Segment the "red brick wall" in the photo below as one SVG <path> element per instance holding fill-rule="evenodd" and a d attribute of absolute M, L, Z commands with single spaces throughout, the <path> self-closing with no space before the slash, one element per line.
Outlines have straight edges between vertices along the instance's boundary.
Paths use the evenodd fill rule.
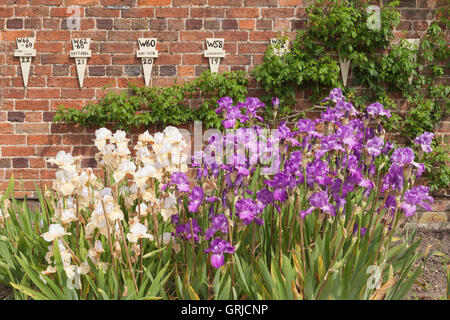
<path fill-rule="evenodd" d="M 114 91 L 126 87 L 129 80 L 143 86 L 144 81 L 140 59 L 136 58 L 137 42 L 138 37 L 158 37 L 159 56 L 155 61 L 151 82 L 152 86 L 163 86 L 172 84 L 175 77 L 185 80 L 192 79 L 208 68 L 208 59 L 202 55 L 207 37 L 225 37 L 226 58 L 221 63 L 220 71 L 241 69 L 251 71 L 254 66 L 261 63 L 269 38 L 276 37 L 278 32 L 293 39 L 297 30 L 307 27 L 306 11 L 308 0 L 61 0 L 0 0 L 0 69 L 0 190 L 4 189 L 10 176 L 22 177 L 24 190 L 34 190 L 34 181 L 41 180 L 47 182 L 54 177 L 54 169 L 44 160 L 62 150 L 85 156 L 84 166 L 96 166 L 93 156 L 96 151 L 91 142 L 95 129 L 77 128 L 71 125 L 52 123 L 55 107 L 60 104 L 77 108 L 102 97 L 106 92 L 101 88 L 108 83 Z M 403 36 L 401 31 L 407 31 L 406 38 L 419 38 L 434 18 L 434 9 L 444 6 L 445 0 L 402 0 L 399 9 L 403 15 L 398 31 L 398 36 Z M 33 58 L 27 88 L 23 87 L 19 59 L 12 56 L 16 37 L 35 36 L 37 56 Z M 69 55 L 72 49 L 71 38 L 86 37 L 91 38 L 92 57 L 88 59 L 88 64 L 83 88 L 79 88 L 74 61 Z M 67 20 L 71 13 L 66 7 L 79 5 L 81 16 L 80 30 L 67 30 Z M 442 133 L 449 133 L 449 121 L 442 123 Z M 251 80 L 252 94 L 258 93 L 255 82 Z M 17 190 L 22 189 L 18 182 Z"/>

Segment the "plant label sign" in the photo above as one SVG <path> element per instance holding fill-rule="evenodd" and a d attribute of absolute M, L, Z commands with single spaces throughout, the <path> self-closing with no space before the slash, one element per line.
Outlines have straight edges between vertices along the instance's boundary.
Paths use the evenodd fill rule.
<path fill-rule="evenodd" d="M 339 55 L 339 59 L 341 72 L 343 83 L 344 86 L 346 86 L 349 72 L 351 60 L 346 58 L 341 58 L 341 55 Z"/>
<path fill-rule="evenodd" d="M 274 38 L 270 38 L 270 45 L 274 46 L 273 47 L 273 50 L 275 55 L 280 56 L 284 55 L 285 53 L 289 51 L 289 41 L 288 39 Z"/>
<path fill-rule="evenodd" d="M 72 40 L 73 50 L 70 51 L 70 57 L 75 59 L 76 66 L 79 83 L 80 87 L 82 87 L 86 68 L 87 60 L 88 57 L 91 57 L 91 50 L 89 50 L 90 42 L 90 38 L 74 38 Z"/>
<path fill-rule="evenodd" d="M 221 59 L 225 57 L 224 44 L 224 38 L 207 38 L 206 41 L 206 48 L 207 48 L 204 52 L 204 57 L 205 57 L 209 58 L 209 62 L 210 68 L 211 73 L 216 73 L 218 72 Z"/>
<path fill-rule="evenodd" d="M 20 61 L 22 75 L 23 79 L 24 87 L 27 87 L 28 80 L 32 57 L 36 56 L 36 51 L 34 48 L 35 38 L 28 37 L 26 38 L 16 38 L 17 47 L 14 51 L 14 56 L 19 57 Z"/>
<path fill-rule="evenodd" d="M 139 49 L 137 52 L 137 57 L 142 59 L 143 70 L 145 82 L 145 86 L 149 86 L 152 69 L 154 58 L 158 58 L 158 51 L 156 50 L 157 38 L 138 38 Z"/>

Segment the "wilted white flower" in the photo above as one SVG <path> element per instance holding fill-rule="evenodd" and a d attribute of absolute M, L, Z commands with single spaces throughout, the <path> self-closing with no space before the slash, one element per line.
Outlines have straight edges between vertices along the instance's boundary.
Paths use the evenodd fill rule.
<path fill-rule="evenodd" d="M 49 242 L 53 242 L 56 239 L 65 235 L 69 235 L 72 233 L 65 232 L 64 228 L 59 224 L 51 224 L 49 227 L 49 231 L 41 235 L 44 239 L 45 240 Z"/>
<path fill-rule="evenodd" d="M 130 227 L 130 233 L 127 234 L 127 237 L 128 241 L 133 242 L 137 242 L 139 239 L 143 238 L 147 238 L 151 240 L 151 241 L 154 239 L 153 236 L 147 233 L 147 227 L 146 227 L 142 224 L 136 221 L 132 221 L 132 223 Z"/>

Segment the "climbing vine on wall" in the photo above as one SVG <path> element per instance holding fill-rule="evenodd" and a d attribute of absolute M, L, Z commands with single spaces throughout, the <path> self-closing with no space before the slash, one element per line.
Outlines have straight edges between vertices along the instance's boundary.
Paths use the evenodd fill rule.
<path fill-rule="evenodd" d="M 299 89 L 312 94 L 307 96 L 316 106 L 321 104 L 317 99 L 333 87 L 341 87 L 349 97 L 359 97 L 352 101 L 358 109 L 365 110 L 365 105 L 377 100 L 395 112 L 384 126 L 406 139 L 406 144 L 412 144 L 415 137 L 426 131 L 434 132 L 438 123 L 448 113 L 450 86 L 439 83 L 439 77 L 448 74 L 449 49 L 446 40 L 446 30 L 448 26 L 448 7 L 436 11 L 439 19 L 431 23 L 419 46 L 415 47 L 405 39 L 396 40 L 394 29 L 400 22 L 401 15 L 397 8 L 399 1 L 381 1 L 380 22 L 379 28 L 373 28 L 368 22 L 374 17 L 366 8 L 370 5 L 363 1 L 334 0 L 326 2 L 319 0 L 307 7 L 308 21 L 307 30 L 299 30 L 289 52 L 281 56 L 275 55 L 272 46 L 267 51 L 262 64 L 254 69 L 254 76 L 267 93 L 263 98 L 267 103 L 274 95 L 280 99 L 280 109 L 277 113 L 294 118 L 300 116 L 302 112 L 292 112 L 291 106 L 295 104 L 295 94 Z M 446 164 L 449 152 L 448 147 L 440 138 L 435 137 L 435 152 L 428 157 L 425 164 L 430 177 L 430 185 L 432 189 L 448 188 L 450 182 L 450 170 Z M 344 87 L 342 82 L 339 59 L 351 59 L 351 87 Z M 394 100 L 399 98 L 407 101 L 407 110 L 401 110 Z M 267 107 L 266 117 L 272 117 L 272 108 Z"/>

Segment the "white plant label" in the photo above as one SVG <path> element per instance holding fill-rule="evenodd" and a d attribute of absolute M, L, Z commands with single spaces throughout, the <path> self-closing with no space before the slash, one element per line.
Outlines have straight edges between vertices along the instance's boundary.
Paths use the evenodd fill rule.
<path fill-rule="evenodd" d="M 340 66 L 343 83 L 344 86 L 346 86 L 349 72 L 351 60 L 349 59 L 342 59 L 340 55 L 339 56 Z"/>
<path fill-rule="evenodd" d="M 275 38 L 270 38 L 270 44 L 273 46 L 274 54 L 278 56 L 282 56 L 283 55 L 289 51 L 289 40 L 285 39 Z"/>
<path fill-rule="evenodd" d="M 28 37 L 26 38 L 16 38 L 17 47 L 14 51 L 14 56 L 19 57 L 20 61 L 22 75 L 23 79 L 24 87 L 27 87 L 28 80 L 31 63 L 32 57 L 36 56 L 36 51 L 34 48 L 35 38 Z"/>
<path fill-rule="evenodd" d="M 91 50 L 89 50 L 90 42 L 90 38 L 74 38 L 72 40 L 73 48 L 70 52 L 70 57 L 75 59 L 76 68 L 80 87 L 83 87 L 83 82 L 86 70 L 87 58 L 91 56 Z"/>
<path fill-rule="evenodd" d="M 149 86 L 152 69 L 154 58 L 158 58 L 158 51 L 156 50 L 157 38 L 138 38 L 139 49 L 137 52 L 137 57 L 142 59 L 143 70 L 145 82 L 145 86 Z"/>
<path fill-rule="evenodd" d="M 209 58 L 209 62 L 210 68 L 211 73 L 217 73 L 219 69 L 221 58 L 225 58 L 224 43 L 224 38 L 207 38 L 206 41 L 206 48 L 207 48 L 204 52 L 204 57 L 205 57 Z"/>
<path fill-rule="evenodd" d="M 414 39 L 406 39 L 412 46 L 413 48 L 411 49 L 416 50 L 419 48 L 420 44 L 420 39 L 418 38 Z M 417 58 L 417 53 L 413 56 L 412 61 L 414 63 L 415 63 Z M 409 84 L 411 84 L 413 79 L 413 75 L 411 75 L 409 79 L 408 78 Z"/>

